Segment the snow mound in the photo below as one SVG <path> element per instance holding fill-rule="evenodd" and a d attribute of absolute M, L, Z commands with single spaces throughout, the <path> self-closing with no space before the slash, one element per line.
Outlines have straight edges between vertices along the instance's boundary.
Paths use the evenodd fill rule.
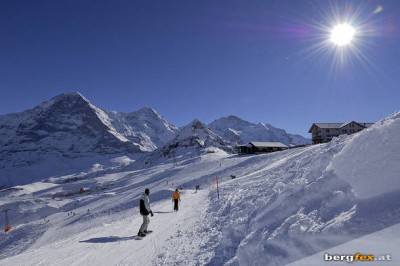
<path fill-rule="evenodd" d="M 363 199 L 372 198 L 383 194 L 400 190 L 400 154 L 399 150 L 400 146 L 400 112 L 383 120 L 359 134 L 355 135 L 339 154 L 336 155 L 333 161 L 333 165 L 335 173 L 339 178 L 349 182 L 356 196 Z"/>

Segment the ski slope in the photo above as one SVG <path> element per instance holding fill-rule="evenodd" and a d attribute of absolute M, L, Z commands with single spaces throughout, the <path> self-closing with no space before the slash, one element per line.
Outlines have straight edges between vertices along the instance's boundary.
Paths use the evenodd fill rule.
<path fill-rule="evenodd" d="M 355 254 L 390 255 L 390 260 L 367 263 L 371 265 L 399 265 L 400 205 L 400 113 L 396 113 L 368 129 L 357 134 L 336 138 L 329 143 L 256 156 L 241 156 L 228 154 L 215 148 L 215 153 L 192 151 L 188 148 L 180 150 L 175 160 L 155 161 L 144 164 L 140 161 L 132 162 L 122 159 L 119 167 L 109 167 L 97 165 L 87 171 L 54 178 L 0 192 L 0 203 L 3 208 L 10 208 L 10 220 L 14 228 L 9 233 L 0 235 L 0 265 L 272 265 L 325 265 L 324 254 Z M 150 218 L 150 229 L 155 231 L 141 241 L 134 238 L 143 219 L 138 213 L 138 199 L 146 187 L 151 188 L 150 200 L 155 216 Z M 182 188 L 181 210 L 177 213 L 172 212 L 171 195 L 176 187 Z M 219 179 L 219 199 L 214 180 L 217 175 Z M 195 185 L 200 185 L 201 190 L 194 194 Z M 336 265 L 345 265 L 349 262 L 330 262 Z M 85 188 L 85 193 L 79 193 L 79 188 Z"/>
<path fill-rule="evenodd" d="M 150 265 L 158 260 L 163 261 L 165 256 L 171 258 L 176 255 L 170 253 L 178 249 L 182 245 L 191 245 L 191 243 L 177 242 L 172 241 L 175 238 L 179 238 L 183 232 L 187 232 L 191 231 L 200 223 L 207 205 L 203 203 L 207 202 L 206 191 L 199 191 L 195 194 L 193 190 L 182 194 L 182 199 L 179 212 L 173 212 L 171 201 L 167 200 L 152 205 L 154 216 L 150 218 L 151 221 L 149 226 L 154 232 L 141 240 L 136 237 L 137 232 L 142 222 L 141 216 L 136 213 L 131 212 L 131 217 L 109 223 L 106 223 L 101 226 L 73 234 L 63 239 L 44 245 L 37 249 L 29 250 L 19 255 L 1 261 L 2 265 L 114 265 Z"/>

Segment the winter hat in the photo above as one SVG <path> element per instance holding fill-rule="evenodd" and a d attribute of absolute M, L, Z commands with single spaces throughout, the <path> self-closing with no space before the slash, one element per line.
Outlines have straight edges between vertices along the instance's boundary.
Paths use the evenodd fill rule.
<path fill-rule="evenodd" d="M 145 190 L 145 194 L 148 195 L 150 194 L 150 191 L 147 187 Z"/>

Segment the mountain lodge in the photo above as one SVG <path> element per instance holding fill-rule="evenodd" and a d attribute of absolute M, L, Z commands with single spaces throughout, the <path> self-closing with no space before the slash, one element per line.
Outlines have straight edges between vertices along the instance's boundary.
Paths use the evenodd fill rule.
<path fill-rule="evenodd" d="M 250 142 L 246 145 L 241 145 L 237 147 L 238 153 L 243 154 L 253 154 L 266 153 L 284 150 L 288 149 L 289 147 L 284 144 L 280 142 Z"/>
<path fill-rule="evenodd" d="M 308 132 L 312 134 L 312 143 L 315 144 L 328 142 L 332 140 L 332 138 L 344 134 L 350 135 L 360 131 L 373 125 L 373 123 L 360 123 L 353 121 L 345 123 L 314 123 L 311 127 Z"/>

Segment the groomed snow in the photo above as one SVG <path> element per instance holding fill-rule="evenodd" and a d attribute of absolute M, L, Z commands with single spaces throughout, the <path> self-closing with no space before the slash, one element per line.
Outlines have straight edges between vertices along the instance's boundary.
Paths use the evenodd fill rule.
<path fill-rule="evenodd" d="M 206 208 L 207 196 L 205 191 L 198 192 L 188 191 L 183 193 L 179 212 L 174 212 L 170 201 L 163 201 L 152 206 L 154 214 L 150 219 L 149 229 L 154 229 L 153 233 L 140 240 L 135 236 L 142 221 L 142 217 L 133 210 L 128 217 L 121 220 L 117 218 L 112 222 L 108 222 L 96 227 L 69 235 L 64 238 L 42 246 L 37 249 L 30 249 L 19 255 L 0 261 L 1 265 L 120 265 L 151 265 L 157 262 L 180 260 L 194 260 L 194 258 L 180 258 L 176 252 L 182 245 L 195 247 L 192 242 L 173 241 L 182 238 L 182 234 L 194 231 L 194 228 L 203 222 L 202 218 Z M 74 218 L 66 216 L 65 220 Z"/>

